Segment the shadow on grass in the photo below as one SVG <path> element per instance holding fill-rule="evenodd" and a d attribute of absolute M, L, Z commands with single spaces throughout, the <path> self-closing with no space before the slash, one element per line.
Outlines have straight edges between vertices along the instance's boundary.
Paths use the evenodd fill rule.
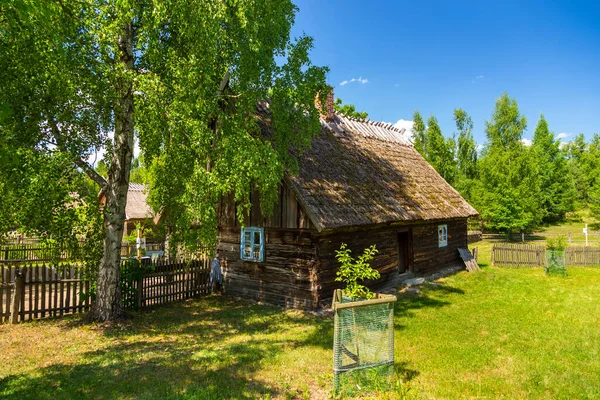
<path fill-rule="evenodd" d="M 255 373 L 288 349 L 301 346 L 328 346 L 331 342 L 332 322 L 298 313 L 284 313 L 279 308 L 254 305 L 221 297 L 209 297 L 202 299 L 166 306 L 132 314 L 135 318 L 115 324 L 79 327 L 83 332 L 87 329 L 100 330 L 104 338 L 102 349 L 77 352 L 73 363 L 57 363 L 26 373 L 10 375 L 0 380 L 0 398 L 13 399 L 98 398 L 196 399 L 253 399 L 261 397 L 275 397 L 281 394 L 275 378 L 273 382 L 263 382 L 254 378 Z M 63 325 L 64 329 L 78 329 L 79 322 L 75 320 L 68 324 Z M 289 334 L 295 329 L 303 330 L 304 335 Z M 57 351 L 64 351 L 57 344 Z"/>
<path fill-rule="evenodd" d="M 43 399 L 70 398 L 219 399 L 226 398 L 249 399 L 289 395 L 278 380 L 276 372 L 268 382 L 256 378 L 257 373 L 267 365 L 275 365 L 280 354 L 298 348 L 311 352 L 311 348 L 331 349 L 333 344 L 333 318 L 312 316 L 297 312 L 283 312 L 280 308 L 249 304 L 248 302 L 215 296 L 153 308 L 132 314 L 134 318 L 114 324 L 83 326 L 77 316 L 61 327 L 66 330 L 80 330 L 82 335 L 91 330 L 91 342 L 82 350 L 62 348 L 58 337 L 56 352 L 73 351 L 73 358 L 63 355 L 34 370 L 6 376 L 0 380 L 0 397 L 8 399 Z M 444 284 L 437 286 L 429 286 L 418 295 L 399 295 L 395 309 L 397 317 L 410 317 L 417 308 L 440 307 L 450 304 L 443 296 L 463 292 Z M 409 368 L 406 363 L 397 362 L 395 366 L 396 374 L 404 381 L 412 380 L 419 372 Z M 396 318 L 396 329 L 403 329 Z M 307 395 L 296 392 L 291 397 Z M 330 360 L 314 360 L 320 363 Z"/>

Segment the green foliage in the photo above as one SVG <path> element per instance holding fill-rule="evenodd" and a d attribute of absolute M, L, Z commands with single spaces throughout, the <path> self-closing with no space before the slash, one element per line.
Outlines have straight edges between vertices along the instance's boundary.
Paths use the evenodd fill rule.
<path fill-rule="evenodd" d="M 546 240 L 546 249 L 548 250 L 563 251 L 566 249 L 567 245 L 567 241 L 565 237 L 563 236 L 558 236 L 556 237 L 548 237 Z"/>
<path fill-rule="evenodd" d="M 425 147 L 428 160 L 436 170 L 450 185 L 454 184 L 458 173 L 457 164 L 454 156 L 456 147 L 456 143 L 453 138 L 445 139 L 438 124 L 436 117 L 432 115 L 428 118 L 425 136 Z"/>
<path fill-rule="evenodd" d="M 354 298 L 364 298 L 368 299 L 373 298 L 374 294 L 366 287 L 359 283 L 359 281 L 378 279 L 380 275 L 378 271 L 371 268 L 370 263 L 377 251 L 375 244 L 365 249 L 363 254 L 359 256 L 356 260 L 352 257 L 350 248 L 349 250 L 346 244 L 342 243 L 340 250 L 336 250 L 336 259 L 341 264 L 336 274 L 336 281 L 345 283 L 344 295 Z"/>
<path fill-rule="evenodd" d="M 336 112 L 343 114 L 347 116 L 359 119 L 365 119 L 369 116 L 367 112 L 361 112 L 356 110 L 354 105 L 350 104 L 343 104 L 341 98 L 337 98 L 334 105 L 334 108 Z"/>
<path fill-rule="evenodd" d="M 292 41 L 289 34 L 298 8 L 289 0 L 264 2 L 186 1 L 139 2 L 105 1 L 75 2 L 35 2 L 17 0 L 0 3 L 0 163 L 0 231 L 5 232 L 16 227 L 56 238 L 70 234 L 78 221 L 70 204 L 69 193 L 85 194 L 90 203 L 100 187 L 89 193 L 89 185 L 78 184 L 85 172 L 101 187 L 104 175 L 109 183 L 148 182 L 150 186 L 149 200 L 156 211 L 160 210 L 175 242 L 181 241 L 191 245 L 214 242 L 216 230 L 216 205 L 221 195 L 233 193 L 241 211 L 249 211 L 250 188 L 258 189 L 264 210 L 269 212 L 277 198 L 277 187 L 286 171 L 297 171 L 297 158 L 310 144 L 311 138 L 320 131 L 319 115 L 313 104 L 316 93 L 324 93 L 326 68 L 314 66 L 308 57 L 314 41 L 306 35 Z M 269 134 L 262 131 L 255 114 L 257 101 L 270 100 Z M 137 134 L 142 152 L 139 167 L 121 175 L 119 171 L 131 169 L 127 156 L 133 149 L 133 136 Z M 101 148 L 106 148 L 106 157 L 97 165 L 98 175 L 85 160 Z M 124 111 L 120 101 L 122 93 L 133 93 L 133 107 Z M 127 54 L 126 33 L 131 31 L 133 54 Z M 123 120 L 132 122 L 134 128 L 124 131 Z M 116 142 L 107 134 L 125 132 Z"/>
<path fill-rule="evenodd" d="M 416 150 L 426 159 L 428 159 L 426 141 L 426 129 L 423 118 L 417 109 L 413 114 L 413 143 Z"/>
<path fill-rule="evenodd" d="M 486 121 L 486 133 L 488 141 L 487 148 L 498 147 L 507 150 L 516 147 L 518 148 L 524 132 L 527 127 L 527 122 L 526 117 L 520 114 L 516 100 L 509 97 L 507 93 L 503 93 L 499 99 L 497 99 L 491 122 Z"/>
<path fill-rule="evenodd" d="M 477 146 L 472 135 L 473 125 L 471 117 L 463 110 L 459 108 L 454 110 L 454 118 L 458 131 L 458 139 L 457 144 L 456 159 L 458 171 L 458 175 L 456 180 L 455 187 L 467 201 L 471 201 L 473 189 L 479 176 L 477 164 L 478 159 L 477 150 Z"/>
<path fill-rule="evenodd" d="M 564 219 L 567 212 L 574 210 L 575 190 L 572 179 L 570 175 L 566 158 L 564 154 L 559 147 L 559 142 L 554 138 L 554 134 L 549 131 L 547 122 L 543 115 L 541 115 L 533 137 L 532 151 L 531 156 L 537 161 L 540 178 L 540 204 L 542 212 L 542 218 L 543 222 L 555 222 Z"/>
<path fill-rule="evenodd" d="M 122 261 L 120 267 L 120 278 L 121 296 L 123 301 L 123 305 L 125 308 L 138 310 L 137 295 L 138 297 L 137 283 L 143 276 L 143 275 L 154 271 L 154 267 L 151 265 L 145 265 L 135 258 L 129 258 L 129 259 Z"/>
<path fill-rule="evenodd" d="M 520 115 L 516 102 L 504 94 L 497 101 L 491 122 L 486 122 L 487 141 L 484 151 L 484 155 L 479 164 L 480 181 L 475 190 L 473 201 L 487 227 L 494 230 L 507 233 L 531 229 L 539 225 L 542 218 L 541 205 L 539 197 L 539 185 L 538 168 L 533 151 L 522 144 L 521 140 L 526 124 L 525 117 Z"/>

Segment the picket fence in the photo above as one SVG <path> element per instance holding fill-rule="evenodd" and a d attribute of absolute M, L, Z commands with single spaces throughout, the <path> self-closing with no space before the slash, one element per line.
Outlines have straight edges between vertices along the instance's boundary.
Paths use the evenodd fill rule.
<path fill-rule="evenodd" d="M 538 245 L 524 244 L 501 243 L 493 245 L 491 261 L 493 266 L 514 267 L 544 267 L 546 260 L 545 254 L 546 250 L 545 246 Z M 585 266 L 600 266 L 600 247 L 582 246 L 567 246 L 565 250 L 566 267 Z"/>
<path fill-rule="evenodd" d="M 59 316 L 66 314 L 86 312 L 90 310 L 92 303 L 90 295 L 90 282 L 81 274 L 82 267 L 76 264 L 58 265 L 46 265 L 42 263 L 19 264 L 15 265 L 0 264 L 0 322 L 16 322 L 28 320 Z M 146 260 L 142 266 L 125 267 L 126 260 L 121 269 L 121 288 L 123 304 L 130 309 L 138 309 L 181 300 L 209 293 L 210 258 L 203 256 L 193 260 Z"/>

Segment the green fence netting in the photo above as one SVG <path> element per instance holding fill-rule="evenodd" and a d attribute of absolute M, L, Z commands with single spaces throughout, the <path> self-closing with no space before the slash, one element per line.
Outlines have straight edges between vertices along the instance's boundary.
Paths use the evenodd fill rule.
<path fill-rule="evenodd" d="M 566 258 L 564 250 L 546 250 L 546 262 L 544 268 L 547 275 L 557 275 L 566 276 Z"/>
<path fill-rule="evenodd" d="M 356 301 L 342 295 L 341 290 L 336 290 L 334 294 L 333 306 L 334 312 L 334 346 L 333 350 L 334 372 L 334 396 L 351 396 L 372 389 L 383 389 L 393 375 L 394 367 L 394 324 L 393 319 L 395 296 L 378 294 L 374 299 Z"/>

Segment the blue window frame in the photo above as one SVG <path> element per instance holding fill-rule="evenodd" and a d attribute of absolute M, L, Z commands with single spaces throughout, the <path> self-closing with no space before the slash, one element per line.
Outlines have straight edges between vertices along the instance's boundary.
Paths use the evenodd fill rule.
<path fill-rule="evenodd" d="M 445 224 L 443 225 L 439 225 L 438 228 L 438 247 L 446 247 L 448 243 L 448 236 L 447 225 Z"/>
<path fill-rule="evenodd" d="M 241 229 L 240 252 L 240 258 L 244 260 L 258 262 L 264 262 L 264 229 L 255 227 L 247 227 Z"/>

